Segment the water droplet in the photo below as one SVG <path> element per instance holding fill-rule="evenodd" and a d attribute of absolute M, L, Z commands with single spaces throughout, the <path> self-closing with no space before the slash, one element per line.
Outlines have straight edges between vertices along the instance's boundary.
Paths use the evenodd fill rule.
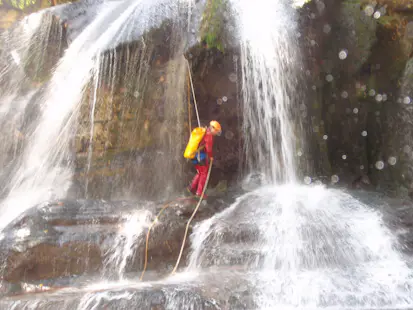
<path fill-rule="evenodd" d="M 391 156 L 390 158 L 389 156 L 388 163 L 393 166 L 394 165 L 395 165 L 397 161 L 396 157 Z"/>
<path fill-rule="evenodd" d="M 347 159 L 347 156 L 346 155 L 342 155 L 342 159 L 345 160 Z"/>
<path fill-rule="evenodd" d="M 316 41 L 315 40 L 311 40 L 310 43 L 313 47 L 316 43 Z"/>
<path fill-rule="evenodd" d="M 222 99 L 223 102 L 227 102 L 228 98 L 225 96 L 223 96 Z"/>
<path fill-rule="evenodd" d="M 323 27 L 323 32 L 326 34 L 330 33 L 331 29 L 331 26 L 329 24 L 325 24 Z"/>
<path fill-rule="evenodd" d="M 373 16 L 375 19 L 379 19 L 381 17 L 381 13 L 378 11 L 376 11 Z"/>
<path fill-rule="evenodd" d="M 325 6 L 324 2 L 320 1 L 317 1 L 316 4 L 317 8 L 320 13 L 323 11 L 324 11 L 325 7 Z"/>
<path fill-rule="evenodd" d="M 372 90 L 369 90 L 369 95 L 371 96 L 375 96 L 376 92 L 374 89 L 370 89 Z"/>
<path fill-rule="evenodd" d="M 364 165 L 361 165 L 360 168 L 362 171 L 364 169 Z"/>
<path fill-rule="evenodd" d="M 326 77 L 326 81 L 328 82 L 332 82 L 334 78 L 333 77 L 331 74 L 328 74 Z"/>
<path fill-rule="evenodd" d="M 375 98 L 376 101 L 381 102 L 383 100 L 383 96 L 381 94 L 377 94 Z"/>
<path fill-rule="evenodd" d="M 339 182 L 339 177 L 336 175 L 332 175 L 331 178 L 331 182 L 334 183 L 334 184 Z"/>
<path fill-rule="evenodd" d="M 237 75 L 235 73 L 231 73 L 229 76 L 229 80 L 234 83 L 237 81 Z"/>
<path fill-rule="evenodd" d="M 348 54 L 349 53 L 345 50 L 341 50 L 339 53 L 339 58 L 342 60 L 346 59 Z"/>
<path fill-rule="evenodd" d="M 344 98 L 348 98 L 348 92 L 347 91 L 343 91 L 341 94 L 341 97 Z"/>
<path fill-rule="evenodd" d="M 313 90 L 316 90 L 316 86 L 314 84 L 312 87 Z"/>
<path fill-rule="evenodd" d="M 382 170 L 384 167 L 384 162 L 382 161 L 378 161 L 375 163 L 375 167 L 379 170 Z"/>
<path fill-rule="evenodd" d="M 364 137 L 368 136 L 367 135 L 367 131 L 362 131 L 361 135 Z"/>
<path fill-rule="evenodd" d="M 222 105 L 222 100 L 220 97 L 218 100 L 217 98 L 217 103 L 218 105 Z"/>
<path fill-rule="evenodd" d="M 403 99 L 403 103 L 406 104 L 410 104 L 411 102 L 411 98 L 408 96 L 407 96 Z"/>
<path fill-rule="evenodd" d="M 297 156 L 301 157 L 303 155 L 302 151 L 298 151 L 297 154 Z"/>
<path fill-rule="evenodd" d="M 382 97 L 383 101 L 387 101 L 387 95 L 385 94 L 384 93 Z"/>
<path fill-rule="evenodd" d="M 327 140 L 328 138 L 327 134 L 326 136 L 325 134 L 323 137 L 324 140 Z"/>
<path fill-rule="evenodd" d="M 135 98 L 138 98 L 140 93 L 138 92 L 140 91 L 135 91 L 133 95 L 134 95 Z"/>
<path fill-rule="evenodd" d="M 372 16 L 374 12 L 374 7 L 370 5 L 367 5 L 364 10 L 365 14 L 368 16 Z"/>
<path fill-rule="evenodd" d="M 312 180 L 311 177 L 307 176 L 304 178 L 304 183 L 308 185 L 311 184 Z"/>
<path fill-rule="evenodd" d="M 357 114 L 359 112 L 358 108 L 354 108 L 353 111 L 354 114 Z"/>
<path fill-rule="evenodd" d="M 225 133 L 225 138 L 229 140 L 232 140 L 234 136 L 234 133 L 232 131 L 226 130 Z"/>

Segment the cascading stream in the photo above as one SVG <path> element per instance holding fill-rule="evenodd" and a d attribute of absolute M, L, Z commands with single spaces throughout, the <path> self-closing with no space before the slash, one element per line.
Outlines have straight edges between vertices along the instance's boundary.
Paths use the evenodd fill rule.
<path fill-rule="evenodd" d="M 136 248 L 140 241 L 142 241 L 145 236 L 145 232 L 150 225 L 151 213 L 145 210 L 141 210 L 136 213 L 127 216 L 125 221 L 120 228 L 113 244 L 105 255 L 106 256 L 104 264 L 104 276 L 109 279 L 114 270 L 116 275 L 121 280 L 123 279 L 128 261 L 132 256 L 136 254 Z"/>
<path fill-rule="evenodd" d="M 336 308 L 361 308 L 365 309 L 404 308 L 413 306 L 413 273 L 396 249 L 397 241 L 395 237 L 383 224 L 380 214 L 351 196 L 338 190 L 329 190 L 322 187 L 309 187 L 294 185 L 264 187 L 239 197 L 231 207 L 196 227 L 192 239 L 192 253 L 188 270 L 198 270 L 202 268 L 214 266 L 226 267 L 235 265 L 248 270 L 257 309 L 285 309 L 297 307 L 301 309 Z"/>
<path fill-rule="evenodd" d="M 293 182 L 295 178 L 295 154 L 296 132 L 300 128 L 299 122 L 295 123 L 291 111 L 295 103 L 297 88 L 297 75 L 300 68 L 297 39 L 297 28 L 295 18 L 295 12 L 289 1 L 280 1 L 262 0 L 254 2 L 243 0 L 232 0 L 241 39 L 242 88 L 243 102 L 243 129 L 245 137 L 245 154 L 249 171 L 263 173 L 267 182 Z"/>
<path fill-rule="evenodd" d="M 241 196 L 231 207 L 196 227 L 192 237 L 192 253 L 187 271 L 198 271 L 208 267 L 237 268 L 250 270 L 249 276 L 256 308 L 260 309 L 379 308 L 404 308 L 413 306 L 413 273 L 397 249 L 397 240 L 383 224 L 380 213 L 349 195 L 337 190 L 329 190 L 322 187 L 306 187 L 296 184 L 294 155 L 297 136 L 301 126 L 292 113 L 298 87 L 297 76 L 301 70 L 297 41 L 297 29 L 294 11 L 289 1 L 233 1 L 241 39 L 241 57 L 243 84 L 244 126 L 244 136 L 246 143 L 246 155 L 249 172 L 260 172 L 268 183 L 287 183 L 287 185 L 266 186 Z"/>
<path fill-rule="evenodd" d="M 80 33 L 69 47 L 54 71 L 51 79 L 46 88 L 36 102 L 39 106 L 39 117 L 26 138 L 27 143 L 19 163 L 14 168 L 7 186 L 4 190 L 7 195 L 0 205 L 1 222 L 0 227 L 3 227 L 21 213 L 32 206 L 50 199 L 64 197 L 72 183 L 74 165 L 73 150 L 73 139 L 76 134 L 79 111 L 83 97 L 84 91 L 93 76 L 98 75 L 102 57 L 98 56 L 105 51 L 116 47 L 122 42 L 127 42 L 135 39 L 154 26 L 159 26 L 166 19 L 179 17 L 179 3 L 166 0 L 151 1 L 143 0 L 138 1 L 127 0 L 123 1 L 114 1 L 102 6 L 102 10 L 86 29 Z"/>
<path fill-rule="evenodd" d="M 187 270 L 172 277 L 152 282 L 125 281 L 128 264 L 153 217 L 145 211 L 130 214 L 118 233 L 104 260 L 103 283 L 83 285 L 80 289 L 69 288 L 43 297 L 29 296 L 0 300 L 0 304 L 20 309 L 118 309 L 134 307 L 146 308 L 162 306 L 166 309 L 216 309 L 221 297 L 223 307 L 242 309 L 413 309 L 413 272 L 400 252 L 397 239 L 386 226 L 379 211 L 344 192 L 319 186 L 301 186 L 296 181 L 295 149 L 301 126 L 293 114 L 296 102 L 297 78 L 300 70 L 295 13 L 289 1 L 256 0 L 231 0 L 240 38 L 244 129 L 248 172 L 264 174 L 267 185 L 242 195 L 228 208 L 196 226 L 191 237 L 191 253 Z M 88 173 L 96 155 L 93 138 L 95 118 L 100 102 L 101 88 L 108 87 L 112 104 L 121 77 L 133 84 L 130 101 L 140 99 L 148 84 L 149 62 L 153 55 L 153 48 L 141 35 L 144 30 L 160 24 L 169 16 L 178 30 L 181 25 L 175 18 L 183 14 L 186 21 L 191 19 L 192 1 L 144 0 L 124 0 L 102 4 L 103 9 L 83 31 L 73 36 L 74 40 L 57 66 L 50 82 L 38 95 L 34 102 L 40 110 L 30 124 L 34 129 L 23 148 L 23 155 L 7 175 L 11 175 L 10 185 L 3 190 L 5 198 L 0 204 L 1 228 L 31 206 L 54 197 L 64 197 L 72 181 L 74 167 L 70 143 L 77 133 L 79 112 L 86 88 L 92 95 L 87 104 L 88 116 L 84 132 L 88 139 Z M 163 142 L 152 161 L 159 174 L 153 179 L 163 181 L 172 174 L 169 184 L 179 181 L 174 154 L 180 154 L 179 144 L 170 137 L 183 135 L 182 117 L 176 112 L 183 109 L 183 87 L 185 83 L 184 32 L 171 32 L 172 52 L 168 62 L 161 67 L 164 99 L 161 113 L 166 120 L 159 128 L 159 139 Z M 16 91 L 4 100 L 6 113 L 0 114 L 6 120 L 11 102 L 17 102 L 17 125 L 34 94 Z M 7 56 L 14 59 L 13 65 L 1 73 L 10 74 L 27 52 L 23 45 Z M 117 48 L 120 43 L 133 41 L 140 37 L 139 47 L 132 53 L 128 47 L 121 53 Z M 26 77 L 18 70 L 11 85 L 16 87 Z M 24 39 L 29 40 L 38 29 L 39 24 L 35 23 Z M 106 282 L 114 275 L 122 282 Z M 143 115 L 142 122 L 149 127 L 149 121 Z M 161 191 L 174 192 L 166 185 Z M 129 125 L 122 120 L 120 129 Z M 185 31 L 190 30 L 189 23 L 184 25 Z M 87 183 L 87 193 L 93 188 Z M 113 115 L 113 107 L 106 112 Z M 188 10 L 179 10 L 183 4 Z M 124 100 L 122 104 L 127 106 L 130 102 Z"/>

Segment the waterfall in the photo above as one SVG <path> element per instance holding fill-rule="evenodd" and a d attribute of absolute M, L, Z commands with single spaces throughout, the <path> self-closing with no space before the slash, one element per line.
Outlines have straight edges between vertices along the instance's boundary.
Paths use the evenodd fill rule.
<path fill-rule="evenodd" d="M 321 186 L 308 187 L 288 184 L 289 185 L 263 187 L 240 197 L 231 207 L 198 225 L 192 236 L 192 252 L 188 269 L 193 271 L 212 266 L 226 267 L 235 265 L 247 269 L 257 309 L 288 309 L 297 307 L 301 309 L 336 308 L 403 308 L 413 305 L 413 272 L 396 249 L 397 241 L 394 235 L 384 225 L 380 213 L 349 195 L 338 190 L 328 190 Z"/>
<path fill-rule="evenodd" d="M 128 261 L 135 253 L 138 242 L 142 240 L 146 234 L 145 233 L 151 223 L 150 224 L 151 212 L 144 210 L 133 214 L 127 215 L 125 221 L 119 229 L 119 231 L 114 241 L 114 244 L 110 247 L 105 255 L 106 256 L 104 264 L 105 266 L 104 277 L 110 277 L 110 272 L 114 269 L 119 279 L 123 279 Z"/>
<path fill-rule="evenodd" d="M 263 176 L 266 184 L 247 189 L 226 209 L 199 223 L 193 228 L 188 265 L 183 272 L 154 281 L 138 282 L 136 273 L 130 274 L 133 258 L 143 246 L 144 235 L 155 214 L 149 211 L 132 208 L 107 218 L 102 230 L 118 228 L 115 234 L 96 237 L 95 244 L 82 235 L 88 244 L 97 247 L 95 259 L 103 265 L 103 272 L 64 279 L 50 279 L 57 289 L 52 292 L 0 298 L 0 308 L 20 309 L 203 309 L 410 309 L 413 304 L 413 271 L 407 258 L 402 254 L 397 236 L 388 227 L 377 205 L 363 202 L 353 194 L 320 186 L 299 185 L 296 179 L 295 146 L 300 143 L 301 124 L 294 113 L 299 91 L 298 75 L 301 71 L 296 14 L 290 0 L 230 0 L 240 40 L 240 72 L 242 77 L 243 121 L 246 166 L 249 180 L 256 181 L 254 175 Z M 55 62 L 47 63 L 43 55 L 50 40 L 61 41 L 64 33 L 51 14 L 42 13 L 29 16 L 13 30 L 19 37 L 14 42 L 9 32 L 0 40 L 11 43 L 10 50 L 1 50 L 0 85 L 5 94 L 0 100 L 0 134 L 7 151 L 0 155 L 0 162 L 5 168 L 0 173 L 1 184 L 6 184 L 0 193 L 0 228 L 4 227 L 24 211 L 42 202 L 59 198 L 58 202 L 31 221 L 37 210 L 18 220 L 26 226 L 8 231 L 32 242 L 53 240 L 56 225 L 77 225 L 47 216 L 51 209 L 66 207 L 60 198 L 66 197 L 76 184 L 79 196 L 91 199 L 102 196 L 109 199 L 139 198 L 146 193 L 163 198 L 172 195 L 182 180 L 182 148 L 186 107 L 185 93 L 186 73 L 184 51 L 193 36 L 189 33 L 194 4 L 192 0 L 135 0 L 97 1 L 99 14 L 89 14 L 76 25 L 80 27 L 66 38 L 71 42 L 62 58 L 63 46 L 58 46 L 53 57 Z M 167 212 L 176 212 L 178 222 L 166 227 L 165 254 L 172 256 L 180 244 L 175 233 L 183 231 L 183 219 L 191 208 L 171 206 Z M 100 167 L 125 169 L 123 176 L 106 176 L 97 172 Z M 120 160 L 129 163 L 126 167 L 117 167 L 117 156 L 109 157 L 111 148 L 127 150 Z M 33 262 L 25 251 L 14 255 L 23 260 L 21 270 Z M 23 242 L 14 249 L 14 242 L 5 252 L 17 251 L 27 245 Z M 11 254 L 5 253 L 7 265 L 11 266 L 15 263 Z M 81 174 L 75 171 L 81 158 L 85 161 Z M 17 240 L 5 234 L 0 241 Z M 59 281 L 66 281 L 70 287 L 60 288 Z M 89 232 L 90 223 L 86 220 L 82 228 Z M 98 246 L 109 244 L 100 254 Z M 43 71 L 52 76 L 43 80 Z M 59 244 L 49 248 L 59 252 Z M 40 85 L 30 85 L 34 78 Z"/>
<path fill-rule="evenodd" d="M 380 213 L 352 196 L 341 191 L 328 189 L 322 186 L 304 186 L 297 184 L 295 176 L 295 149 L 301 124 L 294 116 L 293 110 L 299 86 L 297 76 L 301 70 L 297 41 L 297 29 L 294 11 L 289 1 L 252 1 L 233 0 L 234 8 L 241 38 L 241 62 L 242 66 L 245 152 L 249 172 L 261 174 L 269 185 L 260 187 L 241 196 L 229 208 L 197 225 L 191 237 L 192 252 L 189 261 L 188 272 L 197 272 L 209 268 L 248 270 L 248 277 L 256 309 L 282 309 L 359 308 L 366 309 L 410 307 L 413 303 L 413 272 L 398 249 L 398 241 L 392 232 L 385 226 Z"/>
<path fill-rule="evenodd" d="M 64 197 L 73 184 L 75 157 L 75 137 L 85 131 L 87 136 L 91 140 L 94 132 L 93 123 L 95 119 L 94 114 L 99 104 L 97 94 L 102 89 L 99 80 L 114 80 L 112 87 L 119 85 L 119 78 L 128 78 L 127 82 L 133 84 L 136 96 L 145 92 L 148 64 L 148 60 L 153 57 L 153 47 L 143 40 L 135 55 L 126 50 L 125 59 L 119 59 L 115 48 L 121 44 L 136 40 L 153 27 L 158 27 L 168 19 L 172 20 L 172 29 L 182 10 L 186 10 L 189 6 L 186 1 L 179 2 L 164 0 L 153 1 L 143 0 L 136 1 L 126 0 L 112 2 L 101 6 L 101 10 L 95 18 L 73 41 L 53 71 L 51 79 L 41 90 L 32 104 L 37 112 L 36 117 L 22 113 L 32 122 L 25 138 L 25 145 L 18 162 L 8 172 L 9 181 L 3 190 L 4 199 L 0 202 L 1 228 L 25 210 L 41 202 Z M 183 102 L 182 98 L 169 96 L 164 102 L 167 119 L 162 130 L 156 133 L 164 142 L 166 153 L 160 160 L 165 168 L 162 173 L 176 171 L 179 178 L 179 170 L 171 167 L 181 145 L 164 137 L 166 133 L 179 135 L 183 127 L 182 117 L 177 111 L 177 106 L 169 107 L 167 100 Z M 184 74 L 182 56 L 184 42 L 180 32 L 171 37 L 171 58 L 177 62 L 174 68 L 166 69 L 169 80 L 165 89 L 165 93 L 172 89 L 179 93 L 183 93 L 184 78 L 179 78 L 179 74 Z M 87 98 L 88 89 L 94 94 L 90 105 L 87 130 L 78 122 L 83 104 Z M 23 32 L 27 41 L 37 32 L 44 33 L 40 26 L 39 17 L 36 15 L 29 18 L 31 32 Z M 24 75 L 12 74 L 10 83 L 14 83 L 15 95 L 22 91 L 19 84 Z M 95 155 L 95 141 L 90 140 L 88 168 Z M 125 61 L 132 66 L 126 68 L 126 77 L 119 77 L 118 73 Z M 25 47 L 22 43 L 21 50 L 12 55 L 18 64 L 17 56 L 23 57 Z M 82 194 L 88 195 L 91 185 L 86 173 L 87 192 Z M 131 67 L 137 63 L 142 63 L 138 70 Z M 10 72 L 12 67 L 6 67 L 3 71 Z M 161 179 L 158 173 L 151 173 Z M 170 180 L 163 177 L 164 182 Z M 25 20 L 22 27 L 26 27 Z"/>
<path fill-rule="evenodd" d="M 245 150 L 249 172 L 256 172 L 263 173 L 267 182 L 291 182 L 295 180 L 295 157 L 296 133 L 300 125 L 295 123 L 292 112 L 299 86 L 297 82 L 297 75 L 300 69 L 295 11 L 289 1 L 280 1 L 262 0 L 253 2 L 245 0 L 234 0 L 233 3 L 241 39 L 242 90 L 243 100 L 243 127 L 245 142 Z"/>

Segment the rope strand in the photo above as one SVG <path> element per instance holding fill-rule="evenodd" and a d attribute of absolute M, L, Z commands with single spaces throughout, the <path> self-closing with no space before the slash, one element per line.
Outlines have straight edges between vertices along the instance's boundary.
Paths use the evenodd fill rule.
<path fill-rule="evenodd" d="M 196 113 L 198 123 L 198 127 L 201 127 L 199 115 L 197 105 L 194 89 L 192 78 L 190 65 L 188 60 L 186 60 L 189 74 L 191 85 L 192 91 Z"/>
<path fill-rule="evenodd" d="M 171 274 L 172 275 L 175 273 L 179 265 L 180 261 L 183 251 L 185 245 L 186 239 L 188 232 L 189 226 L 191 222 L 198 210 L 204 196 L 204 194 L 208 185 L 210 175 L 212 168 L 213 159 L 211 158 L 210 164 L 206 181 L 204 188 L 199 201 L 192 215 L 188 221 L 186 227 L 186 228 L 183 240 L 181 247 L 180 253 L 177 260 L 176 264 Z"/>
<path fill-rule="evenodd" d="M 211 158 L 207 177 L 206 182 L 199 200 L 197 205 L 195 209 L 187 223 L 184 236 L 181 247 L 179 255 L 175 266 L 171 274 L 171 275 L 175 273 L 179 265 L 185 245 L 190 223 L 196 214 L 199 208 L 204 196 L 209 181 L 210 175 L 212 168 L 213 159 Z M 192 132 L 191 127 L 190 101 L 189 86 L 189 81 L 191 86 L 194 103 L 199 128 L 201 127 L 200 122 L 196 99 L 193 84 L 190 66 L 187 59 L 188 73 L 188 103 L 189 123 L 190 133 Z M 141 282 L 142 281 L 147 268 L 148 258 L 148 251 L 150 232 L 160 216 L 173 202 L 170 202 L 165 205 L 162 208 L 149 228 L 146 238 L 145 257 L 144 267 L 140 277 Z M 188 199 L 186 198 L 181 198 L 177 201 L 184 199 Z"/>

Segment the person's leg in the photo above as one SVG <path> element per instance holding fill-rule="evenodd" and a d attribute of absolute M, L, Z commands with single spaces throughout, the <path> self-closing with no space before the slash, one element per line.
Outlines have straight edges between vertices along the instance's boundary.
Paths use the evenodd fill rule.
<path fill-rule="evenodd" d="M 200 167 L 199 165 L 195 165 L 195 167 L 197 171 L 197 172 L 193 179 L 189 188 L 189 190 L 193 193 L 195 193 L 197 189 L 200 177 L 199 168 Z"/>
<path fill-rule="evenodd" d="M 198 170 L 199 178 L 198 185 L 196 193 L 197 196 L 201 196 L 202 193 L 206 182 L 208 171 L 208 165 L 203 165 L 205 166 L 199 166 Z"/>

